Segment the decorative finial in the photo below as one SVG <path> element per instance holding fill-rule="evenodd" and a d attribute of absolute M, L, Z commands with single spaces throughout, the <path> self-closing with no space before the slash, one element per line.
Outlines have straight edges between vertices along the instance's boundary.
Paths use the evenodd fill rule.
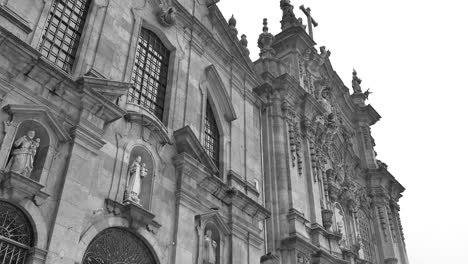
<path fill-rule="evenodd" d="M 234 15 L 232 15 L 228 22 L 228 23 L 230 27 L 234 27 L 235 29 L 237 21 L 236 20 L 234 17 Z"/>
<path fill-rule="evenodd" d="M 234 15 L 232 15 L 228 22 L 229 26 L 229 29 L 232 35 L 237 38 L 238 32 L 238 30 L 236 28 L 237 21 L 236 20 L 234 17 Z"/>
<path fill-rule="evenodd" d="M 299 22 L 295 15 L 293 11 L 294 7 L 290 2 L 290 0 L 281 0 L 280 3 L 280 8 L 282 9 L 283 13 L 281 23 L 281 30 L 285 30 L 290 27 L 299 25 Z"/>
<path fill-rule="evenodd" d="M 360 85 L 362 81 L 360 78 L 358 78 L 356 70 L 353 67 L 353 75 L 352 82 L 352 86 L 354 93 L 362 93 L 362 90 Z"/>
<path fill-rule="evenodd" d="M 268 27 L 268 22 L 266 18 L 264 18 L 263 21 L 263 33 L 260 34 L 259 37 L 257 44 L 260 49 L 260 58 L 264 59 L 265 58 L 271 58 L 275 53 L 271 46 L 275 37 L 272 34 L 268 32 L 269 28 Z"/>
<path fill-rule="evenodd" d="M 245 54 L 248 55 L 250 54 L 250 52 L 247 47 L 248 45 L 247 37 L 244 33 L 243 35 L 242 33 L 240 43 L 243 48 Z"/>

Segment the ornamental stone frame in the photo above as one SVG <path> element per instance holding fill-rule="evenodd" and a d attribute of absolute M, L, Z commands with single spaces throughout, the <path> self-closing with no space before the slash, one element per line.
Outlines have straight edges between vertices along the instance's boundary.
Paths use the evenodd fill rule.
<path fill-rule="evenodd" d="M 174 113 L 173 107 L 175 107 L 174 99 L 175 99 L 175 89 L 172 89 L 176 81 L 175 72 L 178 70 L 176 66 L 176 60 L 178 60 L 178 53 L 175 45 L 173 45 L 173 41 L 168 38 L 166 30 L 171 30 L 167 28 L 160 27 L 156 17 L 153 13 L 149 18 L 145 12 L 146 0 L 144 5 L 140 7 L 132 7 L 132 13 L 134 22 L 131 34 L 131 37 L 128 55 L 123 75 L 123 80 L 130 82 L 135 62 L 138 41 L 140 34 L 142 28 L 146 28 L 152 32 L 161 40 L 164 45 L 170 52 L 167 78 L 166 91 L 164 103 L 163 120 L 154 121 L 160 126 L 161 131 L 167 131 L 168 125 L 173 118 L 169 113 Z M 124 94 L 119 100 L 118 105 L 129 111 L 134 111 L 139 108 L 144 108 L 127 102 L 127 94 Z M 158 119 L 147 111 L 141 110 L 136 111 L 141 112 L 153 119 Z M 181 62 L 177 62 L 178 65 Z"/>
<path fill-rule="evenodd" d="M 209 103 L 213 112 L 218 128 L 220 138 L 219 155 L 219 176 L 222 180 L 229 166 L 227 163 L 228 155 L 227 146 L 230 140 L 229 129 L 229 124 L 238 118 L 233 105 L 226 88 L 215 66 L 214 65 L 210 65 L 205 68 L 200 84 L 200 88 L 202 95 L 201 102 L 202 102 L 199 135 L 200 143 L 203 143 L 203 139 L 205 124 L 205 117 L 207 105 Z"/>
<path fill-rule="evenodd" d="M 41 153 L 41 155 L 45 155 L 42 170 L 37 181 L 42 185 L 46 185 L 47 181 L 54 157 L 67 142 L 71 140 L 71 139 L 67 131 L 57 121 L 47 108 L 48 107 L 33 105 L 21 105 L 9 104 L 2 109 L 10 115 L 10 120 L 6 122 L 5 132 L 0 151 L 0 162 L 3 169 L 7 164 L 9 155 L 14 141 L 17 136 L 18 130 L 24 122 L 33 122 L 42 127 L 49 138 L 49 145 L 46 153 Z"/>
<path fill-rule="evenodd" d="M 212 211 L 207 213 L 195 216 L 195 220 L 197 233 L 198 237 L 198 247 L 197 264 L 203 264 L 203 241 L 205 233 L 207 228 L 213 229 L 215 228 L 219 236 L 219 259 L 216 261 L 220 261 L 215 264 L 220 264 L 225 263 L 227 251 L 229 247 L 228 245 L 229 243 L 228 239 L 231 234 L 231 230 L 225 222 L 219 212 L 215 211 Z"/>

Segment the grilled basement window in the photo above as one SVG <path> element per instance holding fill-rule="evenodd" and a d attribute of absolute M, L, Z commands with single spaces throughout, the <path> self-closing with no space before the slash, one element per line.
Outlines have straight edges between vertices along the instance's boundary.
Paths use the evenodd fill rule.
<path fill-rule="evenodd" d="M 160 39 L 152 32 L 146 29 L 142 29 L 139 39 L 136 54 L 135 63 L 132 76 L 133 87 L 129 90 L 128 97 L 128 102 L 140 105 L 148 109 L 153 113 L 161 120 L 163 119 L 164 104 L 166 89 L 168 72 L 168 68 L 170 52 L 164 45 Z"/>
<path fill-rule="evenodd" d="M 24 213 L 22 212 L 12 204 L 0 200 L 0 264 L 25 264 L 32 245 L 33 245 L 33 231 L 31 224 Z"/>
<path fill-rule="evenodd" d="M 70 73 L 72 69 L 85 22 L 91 0 L 56 0 L 54 3 L 48 16 L 46 28 L 43 35 L 40 50 L 41 54 L 65 71 Z"/>
<path fill-rule="evenodd" d="M 205 129 L 204 146 L 205 150 L 210 157 L 212 159 L 216 166 L 219 166 L 220 137 L 214 114 L 211 107 L 210 103 L 208 102 L 206 107 L 205 120 Z"/>

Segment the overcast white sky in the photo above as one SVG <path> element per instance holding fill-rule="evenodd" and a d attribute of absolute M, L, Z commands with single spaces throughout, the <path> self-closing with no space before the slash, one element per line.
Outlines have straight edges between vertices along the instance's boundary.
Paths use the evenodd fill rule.
<path fill-rule="evenodd" d="M 369 102 L 383 117 L 371 130 L 377 145 L 378 158 L 388 164 L 389 170 L 407 189 L 400 201 L 402 220 L 410 263 L 417 264 L 467 263 L 468 243 L 468 215 L 467 211 L 468 193 L 467 153 L 468 149 L 468 87 L 466 83 L 468 56 L 468 1 L 460 0 L 398 0 L 386 1 L 364 0 L 292 0 L 296 15 L 302 14 L 298 7 L 303 4 L 312 8 L 312 15 L 319 24 L 314 30 L 314 38 L 319 46 L 325 45 L 331 52 L 330 60 L 345 84 L 351 87 L 352 68 L 356 68 L 364 89 L 370 88 L 372 92 Z M 270 30 L 274 35 L 280 31 L 281 12 L 278 0 L 222 0 L 218 5 L 227 19 L 233 14 L 236 18 L 239 35 L 247 34 L 252 61 L 257 59 L 259 50 L 256 43 L 262 28 L 262 18 L 268 18 Z"/>

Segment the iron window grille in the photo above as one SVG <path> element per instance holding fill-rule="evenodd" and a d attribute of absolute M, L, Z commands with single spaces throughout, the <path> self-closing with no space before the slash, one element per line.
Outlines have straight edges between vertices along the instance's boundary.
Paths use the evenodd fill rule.
<path fill-rule="evenodd" d="M 213 111 L 209 102 L 208 101 L 206 108 L 205 119 L 204 142 L 204 146 L 205 150 L 210 157 L 212 159 L 216 166 L 219 166 L 220 139 L 220 137 L 215 117 Z"/>
<path fill-rule="evenodd" d="M 164 45 L 160 39 L 152 32 L 143 28 L 139 37 L 137 48 L 134 69 L 133 67 L 132 80 L 133 86 L 128 93 L 128 102 L 138 104 L 148 109 L 153 113 L 161 120 L 163 117 L 164 105 L 167 82 L 170 52 Z"/>
<path fill-rule="evenodd" d="M 33 245 L 33 229 L 26 215 L 13 205 L 4 201 L 0 201 L 0 264 L 22 264 L 26 263 L 28 254 L 31 246 Z"/>
<path fill-rule="evenodd" d="M 66 72 L 70 74 L 75 60 L 78 47 L 84 26 L 91 0 L 56 0 L 54 3 L 48 16 L 46 28 L 43 35 L 40 50 L 41 54 Z"/>
<path fill-rule="evenodd" d="M 98 234 L 95 239 L 91 242 L 84 255 L 82 263 L 87 264 L 113 263 L 130 264 L 156 264 L 154 258 L 144 242 L 130 232 L 120 228 L 109 228 Z"/>

